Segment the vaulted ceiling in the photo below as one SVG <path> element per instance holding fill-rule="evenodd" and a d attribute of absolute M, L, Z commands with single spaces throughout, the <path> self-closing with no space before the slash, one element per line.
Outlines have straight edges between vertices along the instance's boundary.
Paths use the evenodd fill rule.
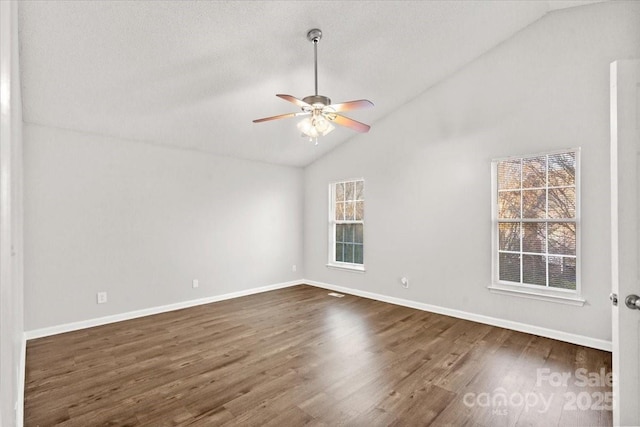
<path fill-rule="evenodd" d="M 358 133 L 340 126 L 316 145 L 301 137 L 293 119 L 254 124 L 252 119 L 295 111 L 297 107 L 274 96 L 278 92 L 301 98 L 314 93 L 313 46 L 305 37 L 310 28 L 320 28 L 324 35 L 318 47 L 319 93 L 337 102 L 366 98 L 376 104 L 374 109 L 350 112 L 346 115 L 371 125 L 374 134 L 377 121 L 554 9 L 585 4 L 592 1 L 520 1 L 85 1 L 32 1 L 19 3 L 20 53 L 24 122 L 160 145 L 287 165 L 305 166 Z"/>

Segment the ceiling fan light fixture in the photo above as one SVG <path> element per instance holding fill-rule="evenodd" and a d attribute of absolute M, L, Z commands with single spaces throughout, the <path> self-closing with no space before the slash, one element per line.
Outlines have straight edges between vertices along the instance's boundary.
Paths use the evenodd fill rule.
<path fill-rule="evenodd" d="M 313 116 L 305 118 L 298 123 L 297 126 L 298 129 L 303 135 L 316 140 L 319 136 L 325 136 L 336 128 L 327 120 L 320 114 L 314 114 Z"/>

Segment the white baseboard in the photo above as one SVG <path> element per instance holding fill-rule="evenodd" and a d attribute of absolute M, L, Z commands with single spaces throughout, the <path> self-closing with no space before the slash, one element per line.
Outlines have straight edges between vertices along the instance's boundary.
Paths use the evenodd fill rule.
<path fill-rule="evenodd" d="M 83 329 L 147 316 L 211 303 L 240 297 L 298 285 L 305 282 L 297 280 L 255 288 L 193 300 L 139 310 L 87 320 L 38 329 L 24 332 L 26 340 L 34 339 Z"/>
<path fill-rule="evenodd" d="M 284 288 L 304 284 L 398 305 L 472 321 L 545 337 L 606 351 L 612 351 L 612 342 L 608 341 L 537 326 L 433 305 L 335 285 L 311 280 L 303 279 L 266 286 L 220 295 L 162 306 L 77 322 L 29 331 L 25 332 L 25 340 L 38 338 L 136 318 L 215 302 Z"/>
<path fill-rule="evenodd" d="M 533 325 L 501 319 L 433 305 L 374 293 L 310 280 L 305 280 L 303 283 L 322 288 L 376 300 L 402 306 L 449 316 L 481 323 L 527 333 L 606 351 L 612 351 L 612 342 L 608 341 L 541 327 Z"/>

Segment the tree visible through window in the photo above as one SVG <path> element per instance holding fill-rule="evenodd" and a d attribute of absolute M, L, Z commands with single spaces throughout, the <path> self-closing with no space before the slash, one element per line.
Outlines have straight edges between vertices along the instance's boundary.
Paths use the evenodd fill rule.
<path fill-rule="evenodd" d="M 497 200 L 495 224 L 497 236 L 497 280 L 501 282 L 540 286 L 549 288 L 577 290 L 577 229 L 578 225 L 576 172 L 578 151 L 574 150 L 531 157 L 515 158 L 496 161 Z"/>
<path fill-rule="evenodd" d="M 364 212 L 364 179 L 333 183 L 330 188 L 331 198 L 330 218 L 331 228 L 331 237 L 330 264 L 351 264 L 362 265 L 364 261 L 363 244 Z"/>

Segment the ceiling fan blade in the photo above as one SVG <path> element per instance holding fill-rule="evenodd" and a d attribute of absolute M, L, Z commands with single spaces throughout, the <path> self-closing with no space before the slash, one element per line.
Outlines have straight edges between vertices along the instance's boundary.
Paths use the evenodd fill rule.
<path fill-rule="evenodd" d="M 313 108 L 311 105 L 297 98 L 290 95 L 282 94 L 277 94 L 276 96 L 281 98 L 292 103 L 293 103 L 301 108 Z"/>
<path fill-rule="evenodd" d="M 294 113 L 290 113 L 274 116 L 258 119 L 253 120 L 254 123 L 259 123 L 267 121 L 293 117 L 310 114 L 311 113 L 301 112 L 298 112 Z"/>
<path fill-rule="evenodd" d="M 333 104 L 327 107 L 332 109 L 336 112 L 348 111 L 365 108 L 370 108 L 374 106 L 374 105 L 371 101 L 363 99 L 364 100 L 358 100 L 341 103 L 337 104 Z"/>
<path fill-rule="evenodd" d="M 340 125 L 348 127 L 356 131 L 364 133 L 369 131 L 370 126 L 344 116 L 335 113 L 324 117 L 326 117 L 330 120 Z"/>

